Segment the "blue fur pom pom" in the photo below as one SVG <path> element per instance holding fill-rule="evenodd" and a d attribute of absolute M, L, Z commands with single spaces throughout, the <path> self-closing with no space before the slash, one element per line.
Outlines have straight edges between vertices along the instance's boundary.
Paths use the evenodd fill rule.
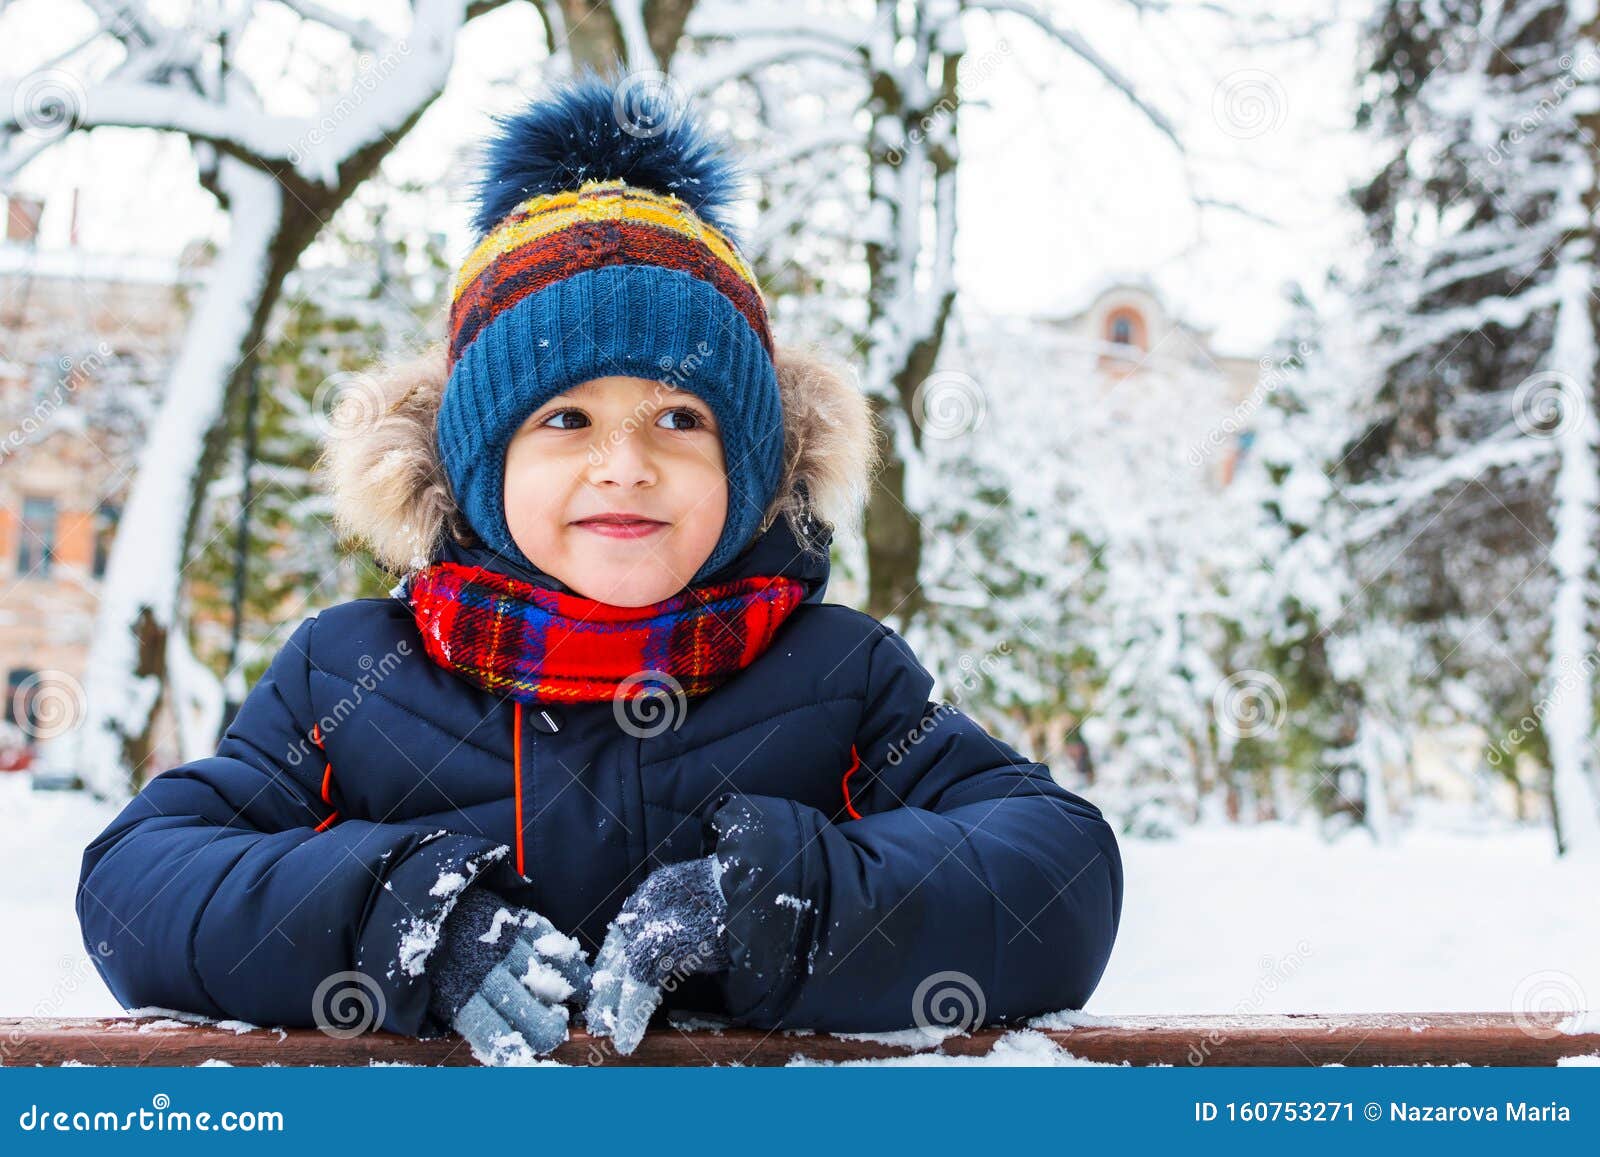
<path fill-rule="evenodd" d="M 493 117 L 498 129 L 485 143 L 482 177 L 477 184 L 477 207 L 472 223 L 480 240 L 522 201 L 534 195 L 573 190 L 590 180 L 615 180 L 680 198 L 699 216 L 738 243 L 725 212 L 736 199 L 740 175 L 723 148 L 672 95 L 636 78 L 615 83 L 591 73 L 564 83 L 517 114 Z"/>

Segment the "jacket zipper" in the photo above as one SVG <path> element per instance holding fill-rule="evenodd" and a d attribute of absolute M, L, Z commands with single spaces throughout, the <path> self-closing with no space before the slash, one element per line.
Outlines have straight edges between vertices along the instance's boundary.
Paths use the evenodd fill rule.
<path fill-rule="evenodd" d="M 519 875 L 525 876 L 523 784 L 522 725 L 522 702 L 514 699 L 513 746 L 513 773 L 514 787 L 516 868 Z M 549 729 L 548 733 L 553 734 L 560 730 L 560 725 L 548 710 L 541 710 L 540 715 Z"/>

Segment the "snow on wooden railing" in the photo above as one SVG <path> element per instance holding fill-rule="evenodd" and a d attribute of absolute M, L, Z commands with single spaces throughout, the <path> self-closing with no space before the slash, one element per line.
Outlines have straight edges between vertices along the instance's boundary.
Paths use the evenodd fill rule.
<path fill-rule="evenodd" d="M 963 1034 L 930 1029 L 897 1033 L 856 1035 L 665 1026 L 647 1034 L 633 1054 L 620 1057 L 607 1041 L 577 1030 L 549 1059 L 575 1065 L 783 1065 L 795 1061 L 832 1062 L 895 1058 L 922 1052 L 1029 1065 L 1063 1059 L 1061 1052 L 1088 1062 L 1158 1065 L 1552 1065 L 1567 1057 L 1600 1057 L 1600 1017 L 1577 1012 L 1557 1022 L 1539 1022 L 1515 1013 L 1393 1014 L 1097 1017 L 1084 1014 L 1057 1014 L 1024 1029 L 985 1029 Z M 359 1066 L 381 1063 L 437 1066 L 475 1064 L 464 1041 L 454 1035 L 427 1041 L 381 1032 L 339 1037 L 314 1029 L 266 1029 L 229 1022 L 193 1022 L 154 1015 L 104 1019 L 0 1018 L 0 1065 L 230 1065 Z"/>

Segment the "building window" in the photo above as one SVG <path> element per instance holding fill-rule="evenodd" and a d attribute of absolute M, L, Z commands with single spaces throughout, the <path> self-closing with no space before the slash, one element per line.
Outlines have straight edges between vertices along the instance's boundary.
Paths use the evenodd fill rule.
<path fill-rule="evenodd" d="M 96 510 L 93 531 L 94 537 L 92 571 L 93 578 L 101 578 L 105 574 L 120 512 L 119 508 L 103 502 Z"/>
<path fill-rule="evenodd" d="M 5 719 L 28 735 L 35 733 L 37 722 L 34 699 L 38 687 L 29 684 L 38 673 L 32 669 L 20 668 L 9 671 L 7 679 Z M 29 688 L 26 692 L 21 691 L 25 685 Z"/>
<path fill-rule="evenodd" d="M 1146 330 L 1143 318 L 1137 311 L 1127 308 L 1119 308 L 1111 312 L 1106 319 L 1106 337 L 1109 342 L 1119 345 L 1134 347 L 1141 350 L 1147 348 Z"/>
<path fill-rule="evenodd" d="M 24 500 L 19 539 L 18 574 L 23 577 L 49 575 L 54 559 L 56 547 L 56 504 L 52 498 L 28 497 Z"/>

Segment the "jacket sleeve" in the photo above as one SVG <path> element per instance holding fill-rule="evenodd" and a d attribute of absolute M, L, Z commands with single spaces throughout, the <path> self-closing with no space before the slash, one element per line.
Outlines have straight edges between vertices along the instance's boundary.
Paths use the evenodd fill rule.
<path fill-rule="evenodd" d="M 505 871 L 507 846 L 485 837 L 444 832 L 437 826 L 338 818 L 322 791 L 325 761 L 315 741 L 309 678 L 314 615 L 301 623 L 246 698 L 215 755 L 167 770 L 148 783 L 84 852 L 75 904 L 84 940 L 112 994 L 127 1008 L 155 1006 L 266 1025 L 350 1027 L 353 1021 L 411 1035 L 435 1035 L 445 1030 L 426 1013 L 431 983 L 424 967 L 445 916 L 469 882 Z"/>
<path fill-rule="evenodd" d="M 718 979 L 729 1014 L 747 1025 L 841 1031 L 885 1031 L 923 1025 L 995 1023 L 1086 1004 L 1106 966 L 1121 917 L 1122 867 L 1115 835 L 1097 807 L 1056 784 L 1045 767 L 1027 760 L 954 707 L 927 699 L 933 680 L 898 635 L 886 627 L 871 645 L 865 704 L 856 744 L 861 763 L 848 780 L 856 818 L 834 824 L 821 810 L 790 799 L 730 792 L 714 801 L 705 839 L 721 861 L 732 967 Z"/>

